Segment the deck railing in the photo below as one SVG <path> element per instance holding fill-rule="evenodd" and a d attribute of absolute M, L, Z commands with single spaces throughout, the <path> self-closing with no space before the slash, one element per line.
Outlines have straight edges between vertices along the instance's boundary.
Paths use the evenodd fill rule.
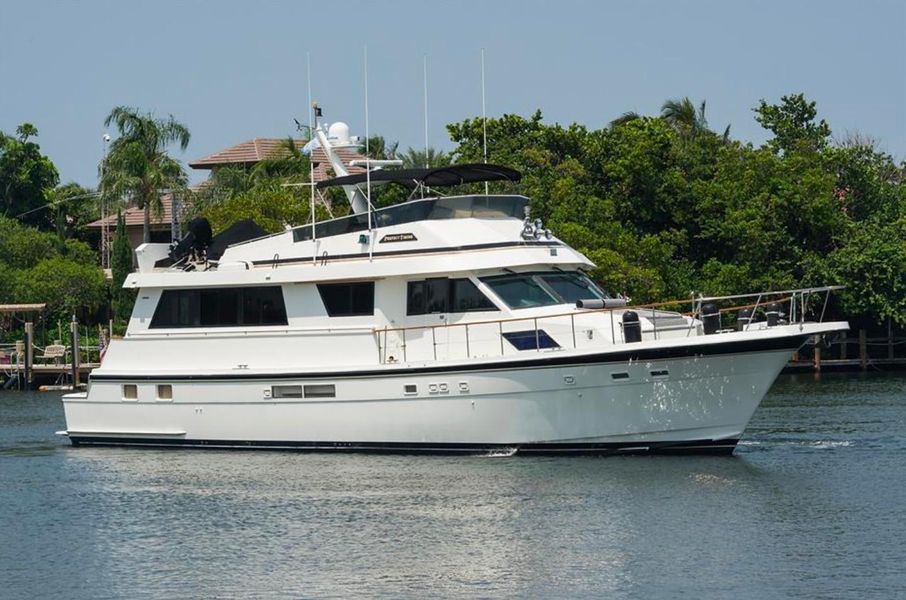
<path fill-rule="evenodd" d="M 831 293 L 844 286 L 825 286 L 799 289 L 719 296 L 694 295 L 687 299 L 627 306 L 615 308 L 577 309 L 557 314 L 454 323 L 379 328 L 373 329 L 381 364 L 432 361 L 444 359 L 464 359 L 515 354 L 529 350 L 540 352 L 559 350 L 566 346 L 576 349 L 608 344 L 615 345 L 625 343 L 622 319 L 616 317 L 627 311 L 635 311 L 650 322 L 651 327 L 642 329 L 643 339 L 662 339 L 666 333 L 673 337 L 698 335 L 703 311 L 713 304 L 721 318 L 720 333 L 737 330 L 736 324 L 723 324 L 729 314 L 744 310 L 751 310 L 751 324 L 764 320 L 763 311 L 772 304 L 779 305 L 781 324 L 802 323 L 812 316 L 818 322 L 823 321 Z M 529 346 L 520 349 L 506 339 L 508 334 L 528 334 Z M 695 318 L 677 325 L 676 314 Z M 605 316 L 606 322 L 595 319 L 596 315 Z M 729 307 L 719 305 L 733 302 Z M 531 346 L 532 334 L 535 344 Z"/>

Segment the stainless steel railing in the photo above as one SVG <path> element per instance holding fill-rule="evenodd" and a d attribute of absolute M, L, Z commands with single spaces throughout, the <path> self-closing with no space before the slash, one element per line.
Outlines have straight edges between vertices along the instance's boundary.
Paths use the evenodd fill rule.
<path fill-rule="evenodd" d="M 813 313 L 814 299 L 823 300 L 816 321 L 823 321 L 831 293 L 844 286 L 824 286 L 799 289 L 719 296 L 694 295 L 687 299 L 615 308 L 579 309 L 548 315 L 429 325 L 373 329 L 381 364 L 417 362 L 502 356 L 524 352 L 526 349 L 508 348 L 506 333 L 534 333 L 535 345 L 527 349 L 538 352 L 562 350 L 564 346 L 575 349 L 625 343 L 622 321 L 614 316 L 630 310 L 638 312 L 651 326 L 642 329 L 643 339 L 656 340 L 671 337 L 699 335 L 703 308 L 709 304 L 737 302 L 730 306 L 716 308 L 721 316 L 748 308 L 756 320 L 760 310 L 773 303 L 789 306 L 782 324 L 805 322 L 806 316 Z M 679 307 L 688 306 L 688 311 L 663 312 L 666 307 Z M 542 344 L 542 336 L 550 337 L 556 345 Z M 688 317 L 683 324 L 676 324 L 677 316 Z M 603 323 L 595 316 L 606 314 L 607 321 Z M 603 332 L 604 338 L 595 341 L 596 332 Z M 520 331 L 519 324 L 532 328 Z M 727 332 L 735 329 L 721 328 L 719 332 Z M 476 330 L 485 331 L 476 336 Z M 755 300 L 740 304 L 743 300 Z"/>

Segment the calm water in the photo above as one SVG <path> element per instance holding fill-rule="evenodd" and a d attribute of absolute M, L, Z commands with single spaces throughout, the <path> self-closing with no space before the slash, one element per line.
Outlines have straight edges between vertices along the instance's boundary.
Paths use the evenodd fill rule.
<path fill-rule="evenodd" d="M 736 457 L 467 458 L 242 452 L 71 448 L 52 434 L 65 426 L 58 394 L 0 394 L 0 598 L 346 597 L 361 596 L 426 597 L 785 598 L 889 598 L 906 596 L 906 376 L 782 377 L 758 412 Z"/>

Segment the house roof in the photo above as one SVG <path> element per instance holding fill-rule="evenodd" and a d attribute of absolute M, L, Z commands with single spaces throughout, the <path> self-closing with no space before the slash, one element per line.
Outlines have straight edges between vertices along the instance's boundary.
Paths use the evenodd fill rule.
<path fill-rule="evenodd" d="M 227 148 L 190 162 L 189 166 L 193 169 L 208 170 L 221 166 L 234 165 L 251 165 L 270 158 L 278 158 L 286 154 L 286 138 L 256 138 Z M 324 151 L 319 147 L 312 151 L 310 158 L 314 167 L 314 180 L 318 182 L 333 178 L 335 175 Z M 339 148 L 334 149 L 347 166 L 352 160 L 364 160 L 365 156 L 350 148 Z M 364 172 L 364 167 L 347 167 L 350 175 Z M 299 150 L 305 146 L 308 140 L 294 139 L 294 143 Z"/>
<path fill-rule="evenodd" d="M 245 165 L 254 164 L 270 158 L 277 158 L 286 154 L 286 138 L 255 138 L 227 148 L 190 162 L 189 166 L 194 169 L 211 169 L 218 166 L 231 165 Z M 307 140 L 293 140 L 296 147 L 301 149 L 305 144 Z"/>
<path fill-rule="evenodd" d="M 172 194 L 166 193 L 161 195 L 161 200 L 163 207 L 162 213 L 158 214 L 152 209 L 150 216 L 151 227 L 157 229 L 163 226 L 170 228 L 172 217 Z M 123 212 L 125 223 L 127 227 L 143 227 L 144 219 L 144 210 L 135 206 L 126 208 Z M 117 224 L 117 214 L 112 214 L 103 219 L 99 219 L 86 225 L 90 228 L 102 228 L 105 224 L 109 227 L 115 228 Z"/>

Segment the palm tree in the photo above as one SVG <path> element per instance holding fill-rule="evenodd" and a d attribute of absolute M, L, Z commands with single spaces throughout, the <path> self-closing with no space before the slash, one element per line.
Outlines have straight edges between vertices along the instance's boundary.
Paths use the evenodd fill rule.
<path fill-rule="evenodd" d="M 112 110 L 105 120 L 105 126 L 115 125 L 120 135 L 110 144 L 110 150 L 101 168 L 101 185 L 105 198 L 115 201 L 123 197 L 129 198 L 135 205 L 144 210 L 143 241 L 150 242 L 150 212 L 153 208 L 158 215 L 162 210 L 161 194 L 165 189 L 175 194 L 186 190 L 187 176 L 181 164 L 167 154 L 167 148 L 176 142 L 183 151 L 188 146 L 190 135 L 188 129 L 171 115 L 165 119 L 155 118 L 152 113 L 141 113 L 132 107 L 118 106 Z"/>
<path fill-rule="evenodd" d="M 362 144 L 360 150 L 370 158 L 376 160 L 392 160 L 397 158 L 397 154 L 399 142 L 389 142 L 383 136 L 377 135 L 368 137 L 367 150 L 366 152 L 366 145 Z"/>
<path fill-rule="evenodd" d="M 697 110 L 689 96 L 679 99 L 673 99 L 665 101 L 661 109 L 661 116 L 684 137 L 693 138 L 702 133 L 708 132 L 713 133 L 710 129 L 705 115 L 706 101 L 702 100 Z M 730 124 L 723 131 L 722 139 L 724 143 L 729 142 Z"/>
<path fill-rule="evenodd" d="M 661 116 L 682 134 L 692 137 L 703 131 L 708 131 L 708 126 L 705 116 L 705 101 L 703 101 L 697 111 L 692 101 L 687 97 L 668 100 L 662 105 L 661 112 Z"/>
<path fill-rule="evenodd" d="M 430 147 L 426 150 L 417 150 L 410 147 L 404 154 L 400 156 L 403 168 L 437 168 L 449 165 L 451 164 L 451 154 Z"/>
<path fill-rule="evenodd" d="M 612 120 L 609 124 L 610 128 L 614 128 L 629 122 L 642 118 L 642 117 L 639 113 L 632 111 L 627 111 L 615 119 Z"/>

